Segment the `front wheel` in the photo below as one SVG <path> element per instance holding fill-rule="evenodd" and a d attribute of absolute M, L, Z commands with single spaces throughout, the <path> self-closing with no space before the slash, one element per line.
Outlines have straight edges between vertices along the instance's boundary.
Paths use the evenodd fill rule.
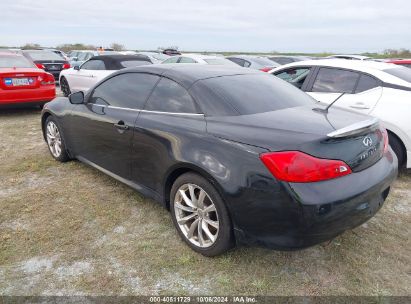
<path fill-rule="evenodd" d="M 221 197 L 215 188 L 209 181 L 198 175 L 193 173 L 186 173 L 178 178 L 174 183 L 171 190 L 170 200 L 170 204 L 173 222 L 181 238 L 195 251 L 207 256 L 215 256 L 223 253 L 229 250 L 234 244 L 233 239 L 232 224 L 226 207 Z"/>
<path fill-rule="evenodd" d="M 49 116 L 46 121 L 45 127 L 46 139 L 48 146 L 50 152 L 53 158 L 61 162 L 65 162 L 70 159 L 66 150 L 65 144 L 62 135 L 61 131 L 55 119 L 51 116 Z"/>

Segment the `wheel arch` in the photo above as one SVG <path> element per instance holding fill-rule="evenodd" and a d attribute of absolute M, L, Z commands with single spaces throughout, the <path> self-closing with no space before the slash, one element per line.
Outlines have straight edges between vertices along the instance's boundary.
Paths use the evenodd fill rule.
<path fill-rule="evenodd" d="M 169 199 L 172 186 L 178 177 L 188 172 L 195 173 L 201 176 L 206 179 L 214 186 L 226 205 L 228 211 L 230 212 L 229 207 L 225 202 L 225 199 L 223 194 L 223 190 L 221 186 L 215 178 L 205 170 L 195 165 L 188 163 L 181 163 L 176 165 L 169 169 L 164 180 L 163 185 L 163 202 L 166 208 L 170 211 L 170 201 Z"/>
<path fill-rule="evenodd" d="M 45 125 L 48 117 L 52 116 L 53 115 L 49 112 L 48 111 L 44 112 L 41 118 L 41 124 L 42 132 L 44 140 L 46 140 Z"/>

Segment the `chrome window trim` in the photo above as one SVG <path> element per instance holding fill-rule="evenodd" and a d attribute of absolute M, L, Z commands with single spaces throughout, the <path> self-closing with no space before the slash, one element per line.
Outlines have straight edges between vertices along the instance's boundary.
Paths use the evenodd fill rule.
<path fill-rule="evenodd" d="M 205 116 L 204 114 L 200 113 L 181 113 L 175 112 L 177 113 L 171 112 L 153 111 L 148 110 L 144 110 L 128 108 L 114 106 L 97 104 L 89 103 L 91 105 L 102 107 L 112 108 L 113 109 L 128 110 L 138 112 L 142 112 L 158 114 L 172 115 L 187 116 Z"/>

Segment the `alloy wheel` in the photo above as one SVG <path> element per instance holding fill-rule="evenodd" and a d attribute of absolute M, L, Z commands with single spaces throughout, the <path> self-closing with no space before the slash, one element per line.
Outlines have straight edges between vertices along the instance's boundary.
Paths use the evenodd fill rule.
<path fill-rule="evenodd" d="M 46 132 L 47 142 L 50 150 L 53 156 L 57 158 L 61 155 L 62 149 L 62 142 L 60 133 L 57 126 L 53 121 L 49 121 L 47 125 Z"/>
<path fill-rule="evenodd" d="M 216 207 L 208 194 L 200 187 L 194 184 L 184 184 L 177 190 L 174 201 L 174 209 L 177 223 L 184 236 L 193 244 L 202 248 L 207 248 L 214 244 L 218 236 L 220 226 Z"/>

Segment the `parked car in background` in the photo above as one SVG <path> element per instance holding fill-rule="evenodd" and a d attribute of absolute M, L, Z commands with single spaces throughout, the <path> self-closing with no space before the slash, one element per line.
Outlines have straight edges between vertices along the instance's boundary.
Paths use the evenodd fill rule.
<path fill-rule="evenodd" d="M 158 64 L 169 58 L 171 56 L 162 53 L 156 52 L 138 52 L 137 54 L 141 55 L 145 55 L 145 56 L 149 57 L 149 58 L 153 64 Z"/>
<path fill-rule="evenodd" d="M 102 51 L 84 50 L 80 50 L 82 51 L 78 51 L 72 55 L 78 55 L 70 57 L 70 65 L 73 67 L 82 65 L 83 63 L 92 58 L 95 56 L 108 55 L 115 55 L 120 53 L 113 51 Z"/>
<path fill-rule="evenodd" d="M 0 52 L 0 106 L 9 105 L 26 104 L 24 105 L 32 104 L 41 106 L 45 103 L 55 98 L 56 94 L 55 89 L 55 81 L 53 75 L 38 68 L 32 62 L 22 55 L 9 52 Z"/>
<path fill-rule="evenodd" d="M 125 68 L 143 65 L 152 64 L 147 56 L 139 55 L 103 55 L 101 56 L 95 56 L 90 59 L 81 65 L 64 71 L 60 75 L 60 86 L 64 96 L 67 96 L 73 92 L 80 91 L 86 91 L 98 82 L 115 71 Z"/>
<path fill-rule="evenodd" d="M 397 159 L 389 147 L 386 133 L 377 120 L 364 115 L 335 108 L 325 114 L 312 110 L 319 106 L 312 98 L 286 83 L 268 74 L 249 69 L 207 65 L 171 65 L 152 65 L 119 71 L 109 76 L 86 94 L 77 91 L 68 98 L 61 97 L 46 105 L 42 113 L 41 121 L 43 133 L 51 154 L 57 160 L 63 162 L 75 158 L 100 170 L 161 203 L 170 210 L 173 222 L 180 236 L 193 250 L 207 256 L 214 256 L 225 252 L 236 244 L 247 243 L 282 249 L 294 249 L 306 247 L 328 240 L 370 219 L 382 206 L 397 175 Z"/>
<path fill-rule="evenodd" d="M 267 58 L 281 65 L 288 64 L 294 62 L 302 61 L 307 60 L 311 60 L 311 58 L 310 57 L 298 56 L 291 56 L 279 55 L 276 55 L 272 56 L 267 56 Z"/>
<path fill-rule="evenodd" d="M 261 71 L 267 72 L 272 69 L 281 65 L 267 58 L 262 56 L 240 55 L 233 55 L 231 56 L 227 56 L 226 58 L 231 61 L 242 67 L 245 67 L 253 69 L 257 69 Z"/>
<path fill-rule="evenodd" d="M 367 56 L 357 55 L 349 55 L 339 54 L 337 55 L 333 55 L 325 57 L 327 59 L 334 58 L 339 59 L 356 60 L 366 60 L 373 59 Z"/>
<path fill-rule="evenodd" d="M 389 60 L 385 61 L 388 63 L 392 63 L 398 65 L 405 66 L 403 67 L 411 68 L 411 59 L 397 59 L 393 60 Z"/>
<path fill-rule="evenodd" d="M 176 63 L 194 63 L 201 64 L 220 65 L 224 65 L 237 66 L 235 63 L 223 57 L 211 56 L 207 55 L 195 54 L 181 54 L 183 55 L 172 56 L 162 62 L 163 64 Z"/>
<path fill-rule="evenodd" d="M 61 71 L 70 68 L 70 63 L 66 60 L 65 60 L 59 55 L 53 52 L 46 50 L 22 50 L 22 54 L 27 58 L 33 62 L 39 68 L 44 70 L 49 73 L 53 75 L 55 80 L 58 81 L 59 79 L 59 75 Z"/>
<path fill-rule="evenodd" d="M 345 94 L 336 102 L 335 106 L 342 107 L 354 111 L 377 117 L 381 120 L 388 131 L 390 143 L 399 160 L 400 167 L 411 168 L 411 70 L 403 67 L 392 64 L 357 60 L 352 61 L 344 60 L 331 59 L 327 60 L 309 61 L 292 63 L 273 70 L 269 73 L 291 83 L 319 101 L 328 104 L 332 102 L 343 93 Z"/>
<path fill-rule="evenodd" d="M 181 54 L 178 50 L 174 49 L 165 49 L 161 52 L 164 54 L 170 56 L 181 55 Z"/>

